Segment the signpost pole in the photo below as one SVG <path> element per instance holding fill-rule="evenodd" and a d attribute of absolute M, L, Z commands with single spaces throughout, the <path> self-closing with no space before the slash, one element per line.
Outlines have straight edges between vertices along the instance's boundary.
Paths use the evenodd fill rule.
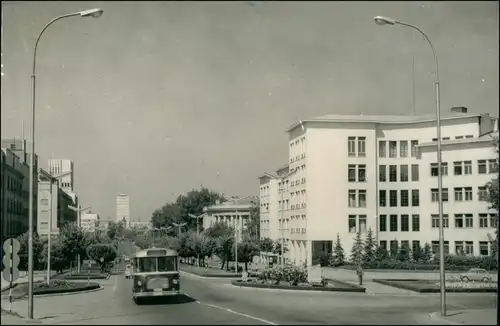
<path fill-rule="evenodd" d="M 10 278 L 9 285 L 9 312 L 13 311 L 12 310 L 12 296 L 13 276 L 13 267 L 14 269 L 13 262 L 14 249 L 13 246 L 13 240 L 12 238 L 7 241 L 9 241 L 10 251 L 9 258 L 11 263 L 9 269 L 10 269 L 10 273 L 9 280 Z"/>
<path fill-rule="evenodd" d="M 18 240 L 13 238 L 8 238 L 3 244 L 3 250 L 5 253 L 2 260 L 4 267 L 2 274 L 3 279 L 9 282 L 9 306 L 8 310 L 12 312 L 12 302 L 13 304 L 12 295 L 12 288 L 15 282 L 19 277 L 19 269 L 18 271 L 19 258 L 18 253 L 20 248 L 20 244 Z"/>

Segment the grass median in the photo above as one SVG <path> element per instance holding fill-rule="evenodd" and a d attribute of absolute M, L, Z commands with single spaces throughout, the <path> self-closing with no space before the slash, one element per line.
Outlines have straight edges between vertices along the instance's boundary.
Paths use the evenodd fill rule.
<path fill-rule="evenodd" d="M 56 279 L 52 279 L 48 285 L 46 281 L 38 281 L 33 284 L 33 295 L 59 294 L 76 292 L 87 291 L 96 289 L 100 288 L 100 284 L 93 282 L 88 283 L 86 282 L 69 282 L 66 280 Z M 19 300 L 24 298 L 28 296 L 29 283 L 21 283 L 15 285 L 12 289 L 12 296 L 14 300 Z M 5 294 L 9 292 L 9 290 L 5 290 L 2 294 Z"/>
<path fill-rule="evenodd" d="M 373 282 L 398 288 L 409 290 L 420 293 L 440 293 L 440 282 L 432 280 L 410 279 L 373 279 Z M 490 281 L 492 282 L 472 282 L 452 281 L 450 280 L 445 282 L 446 292 L 465 293 L 496 293 L 498 290 L 498 282 Z"/>

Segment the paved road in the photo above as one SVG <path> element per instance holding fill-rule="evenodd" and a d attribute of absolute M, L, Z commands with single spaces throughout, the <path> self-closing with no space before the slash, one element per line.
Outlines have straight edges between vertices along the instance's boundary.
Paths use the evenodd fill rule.
<path fill-rule="evenodd" d="M 202 279 L 198 277 L 182 274 L 181 280 L 183 288 L 189 297 L 180 302 L 169 302 L 138 306 L 133 303 L 131 295 L 132 282 L 121 276 L 114 276 L 103 283 L 104 290 L 85 294 L 39 298 L 35 298 L 35 317 L 40 318 L 46 323 L 79 325 L 100 324 L 116 325 L 121 324 L 177 324 L 243 324 L 247 325 L 292 324 L 331 324 L 436 324 L 427 316 L 430 312 L 439 310 L 439 295 L 431 294 L 384 294 L 376 295 L 353 293 L 294 292 L 240 288 L 232 287 L 227 280 Z M 496 296 L 489 294 L 448 294 L 448 309 L 452 310 L 496 308 Z M 27 307 L 26 301 L 15 302 L 15 308 L 21 315 L 25 315 Z"/>

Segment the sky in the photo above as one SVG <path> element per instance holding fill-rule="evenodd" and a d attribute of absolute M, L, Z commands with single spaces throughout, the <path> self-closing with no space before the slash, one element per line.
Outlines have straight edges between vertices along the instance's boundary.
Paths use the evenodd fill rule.
<path fill-rule="evenodd" d="M 125 193 L 131 196 L 131 219 L 148 221 L 153 211 L 177 196 L 201 185 L 229 195 L 258 195 L 258 176 L 286 164 L 288 160 L 288 137 L 284 130 L 298 120 L 329 114 L 424 114 L 435 112 L 433 55 L 424 38 L 413 30 L 400 26 L 377 26 L 372 19 L 377 15 L 387 16 L 419 26 L 431 39 L 439 56 L 442 112 L 447 112 L 452 106 L 467 106 L 470 112 L 497 115 L 499 103 L 498 1 L 424 2 L 272 2 L 268 1 L 216 2 L 62 2 L 2 1 L 4 13 L 2 45 L 3 58 L 1 129 L 2 137 L 21 137 L 23 121 L 25 137 L 30 136 L 30 85 L 32 50 L 38 33 L 47 22 L 58 15 L 98 7 L 105 11 L 100 18 L 70 18 L 55 22 L 43 35 L 37 51 L 36 148 L 43 169 L 49 158 L 65 158 L 75 160 L 75 188 L 84 206 L 88 205 L 104 219 L 115 217 L 117 194 Z"/>

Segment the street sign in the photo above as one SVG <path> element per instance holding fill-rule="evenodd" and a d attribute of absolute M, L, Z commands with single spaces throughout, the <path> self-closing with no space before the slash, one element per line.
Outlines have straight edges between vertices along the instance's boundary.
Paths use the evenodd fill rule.
<path fill-rule="evenodd" d="M 3 249 L 5 253 L 3 258 L 3 262 L 4 268 L 2 273 L 3 279 L 9 282 L 13 282 L 19 278 L 19 273 L 18 266 L 20 261 L 18 253 L 20 249 L 20 242 L 16 239 L 12 238 L 6 240 L 3 245 Z"/>

